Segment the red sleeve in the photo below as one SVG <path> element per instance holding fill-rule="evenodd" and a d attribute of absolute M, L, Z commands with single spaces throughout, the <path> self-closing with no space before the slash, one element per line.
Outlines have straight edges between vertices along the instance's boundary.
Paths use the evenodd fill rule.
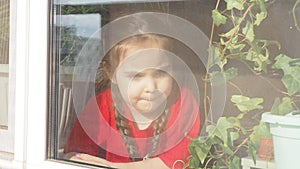
<path fill-rule="evenodd" d="M 109 124 L 111 104 L 111 98 L 110 91 L 106 91 L 92 98 L 88 102 L 84 109 L 80 114 L 78 118 L 72 128 L 65 146 L 64 151 L 65 153 L 70 152 L 78 152 L 85 153 L 96 156 L 99 155 L 99 151 L 102 150 L 105 145 L 106 141 L 106 137 L 109 132 L 109 128 L 105 125 L 98 125 L 101 124 Z"/>
<path fill-rule="evenodd" d="M 81 126 L 79 120 L 77 120 L 73 126 L 71 132 L 69 136 L 65 147 L 64 150 L 65 153 L 72 152 L 77 152 L 89 154 L 95 156 L 97 156 L 99 151 L 99 146 L 89 137 Z"/>
<path fill-rule="evenodd" d="M 188 91 L 184 90 L 182 96 L 182 104 L 180 107 L 176 106 L 172 107 L 175 109 L 179 109 L 183 110 L 183 118 L 180 114 L 177 118 L 181 118 L 179 120 L 182 125 L 182 123 L 189 124 L 193 124 L 191 127 L 189 131 L 187 131 L 187 136 L 182 136 L 183 138 L 178 144 L 169 150 L 157 156 L 170 168 L 179 168 L 183 168 L 183 163 L 178 161 L 180 160 L 184 162 L 184 163 L 188 163 L 188 158 L 190 154 L 188 150 L 188 146 L 190 142 L 189 138 L 193 138 L 197 136 L 199 134 L 200 126 L 200 117 L 198 104 L 196 102 L 192 94 Z M 179 127 L 176 132 L 172 133 L 175 134 L 180 133 L 181 136 L 183 132 L 181 127 Z M 192 112 L 191 114 L 189 113 L 185 116 L 186 111 L 187 112 Z M 172 137 L 172 134 L 171 136 L 168 137 Z"/>

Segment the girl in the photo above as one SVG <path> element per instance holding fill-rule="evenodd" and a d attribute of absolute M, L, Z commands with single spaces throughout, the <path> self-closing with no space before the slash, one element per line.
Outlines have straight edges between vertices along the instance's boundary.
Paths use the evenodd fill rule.
<path fill-rule="evenodd" d="M 182 167 L 180 162 L 186 162 L 189 156 L 188 147 L 189 141 L 188 137 L 193 138 L 198 134 L 200 124 L 200 119 L 198 110 L 198 106 L 191 92 L 183 86 L 178 85 L 174 79 L 176 70 L 176 67 L 172 66 L 172 62 L 174 55 L 170 55 L 171 45 L 171 39 L 163 36 L 149 33 L 145 33 L 132 36 L 122 41 L 113 47 L 107 55 L 103 58 L 99 68 L 98 76 L 96 86 L 96 97 L 91 99 L 96 99 L 98 106 L 92 106 L 87 103 L 86 107 L 80 115 L 74 125 L 70 134 L 64 151 L 69 154 L 71 160 L 86 162 L 101 165 L 118 168 L 125 168 L 162 169 Z"/>

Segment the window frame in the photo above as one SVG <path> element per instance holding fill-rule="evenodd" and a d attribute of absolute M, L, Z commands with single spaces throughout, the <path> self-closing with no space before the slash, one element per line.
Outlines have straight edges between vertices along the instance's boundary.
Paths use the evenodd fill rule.
<path fill-rule="evenodd" d="M 24 116 L 20 115 L 15 118 L 16 123 L 15 141 L 15 152 L 13 165 L 18 168 L 22 168 L 25 164 L 26 168 L 83 168 L 56 161 L 47 159 L 47 121 L 48 107 L 47 103 L 48 97 L 48 77 L 49 35 L 49 17 L 50 1 L 30 0 L 25 0 L 23 1 L 18 1 L 18 15 L 17 23 L 19 23 L 17 29 L 17 35 L 18 39 L 17 44 L 17 54 L 16 71 L 17 75 L 16 86 L 17 86 L 16 93 L 16 112 L 19 114 L 24 111 Z"/>

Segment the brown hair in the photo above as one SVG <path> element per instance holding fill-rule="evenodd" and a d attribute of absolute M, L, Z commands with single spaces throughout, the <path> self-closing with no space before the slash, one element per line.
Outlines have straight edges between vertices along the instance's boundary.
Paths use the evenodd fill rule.
<path fill-rule="evenodd" d="M 144 43 L 149 42 L 155 44 L 158 48 L 171 51 L 170 38 L 161 35 L 151 34 L 139 34 L 141 35 L 136 35 L 128 38 L 115 45 L 102 60 L 98 69 L 95 87 L 96 92 L 100 92 L 110 87 L 111 87 L 111 80 L 113 77 L 114 72 L 118 66 L 122 57 L 124 57 L 125 52 L 130 48 L 139 46 Z M 128 125 L 128 119 L 123 116 L 119 111 L 123 111 L 115 109 L 115 114 L 116 126 L 120 133 L 123 139 L 127 149 L 129 156 L 132 161 L 136 161 L 136 157 L 140 157 L 135 147 L 135 142 L 131 137 L 132 135 Z M 147 154 L 147 158 L 153 156 L 157 150 L 158 145 L 159 141 L 160 135 L 164 130 L 168 120 L 169 110 L 167 107 L 164 112 L 160 116 L 160 117 L 155 120 L 153 127 L 154 130 L 152 140 L 152 144 L 153 146 L 151 151 Z M 122 102 L 119 100 L 117 99 L 117 102 Z"/>

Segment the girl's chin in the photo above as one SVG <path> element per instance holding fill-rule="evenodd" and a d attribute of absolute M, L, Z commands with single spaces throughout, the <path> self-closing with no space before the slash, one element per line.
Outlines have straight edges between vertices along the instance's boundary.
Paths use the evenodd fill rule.
<path fill-rule="evenodd" d="M 139 113 L 143 114 L 147 115 L 145 114 L 151 114 L 149 113 L 154 114 L 152 113 L 158 114 L 163 113 L 161 112 L 165 110 L 159 107 L 163 107 L 165 106 L 160 106 L 156 103 L 151 103 L 151 101 L 149 102 L 148 100 L 147 102 L 143 102 L 143 104 L 139 104 L 135 106 L 135 108 Z"/>

